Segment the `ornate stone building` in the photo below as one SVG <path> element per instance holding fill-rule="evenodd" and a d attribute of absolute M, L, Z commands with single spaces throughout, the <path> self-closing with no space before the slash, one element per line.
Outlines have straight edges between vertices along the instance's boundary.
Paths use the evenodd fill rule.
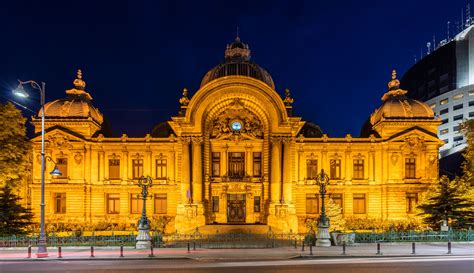
<path fill-rule="evenodd" d="M 148 215 L 172 217 L 167 231 L 189 232 L 198 227 L 205 230 L 220 224 L 253 224 L 247 228 L 258 230 L 260 226 L 270 226 L 278 232 L 305 232 L 305 220 L 319 216 L 320 202 L 315 177 L 323 168 L 330 176 L 328 193 L 335 203 L 341 206 L 345 217 L 396 219 L 408 217 L 428 186 L 438 178 L 438 148 L 442 143 L 437 136 L 437 127 L 441 121 L 434 118 L 433 111 L 426 104 L 406 97 L 394 72 L 381 106 L 372 114 L 364 126 L 360 137 L 333 138 L 323 134 L 318 126 L 292 114 L 293 99 L 287 89 L 284 98 L 280 97 L 269 73 L 251 60 L 249 47 L 238 38 L 226 48 L 224 62 L 211 69 L 203 78 L 200 88 L 190 97 L 187 90 L 183 90 L 179 113 L 167 122 L 157 125 L 149 135 L 139 138 L 108 136 L 103 125 L 103 115 L 93 104 L 80 70 L 74 83 L 74 88 L 66 91 L 67 97 L 46 103 L 45 107 L 46 127 L 46 154 L 52 157 L 64 176 L 56 178 L 46 177 L 46 221 L 71 221 L 94 223 L 106 220 L 119 223 L 136 223 L 141 211 L 137 179 L 143 175 L 153 177 L 153 185 L 147 207 Z M 40 113 L 31 119 L 35 127 L 33 177 L 28 183 L 27 200 L 39 216 L 40 190 Z M 46 172 L 52 171 L 53 163 L 48 161 Z"/>

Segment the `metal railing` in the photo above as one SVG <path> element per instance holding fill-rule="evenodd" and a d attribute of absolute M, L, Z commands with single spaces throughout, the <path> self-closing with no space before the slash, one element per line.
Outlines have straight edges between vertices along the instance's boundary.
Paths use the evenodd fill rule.
<path fill-rule="evenodd" d="M 437 232 L 433 231 L 419 232 L 414 231 L 402 232 L 383 232 L 379 233 L 371 232 L 355 232 L 355 243 L 364 243 L 387 242 L 437 242 L 460 241 L 474 241 L 474 231 L 469 230 L 467 231 L 457 231 Z"/>

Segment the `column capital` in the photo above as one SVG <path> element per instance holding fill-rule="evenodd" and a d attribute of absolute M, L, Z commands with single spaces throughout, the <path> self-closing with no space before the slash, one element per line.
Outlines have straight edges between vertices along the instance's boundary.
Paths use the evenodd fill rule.
<path fill-rule="evenodd" d="M 194 145 L 199 145 L 203 143 L 203 137 L 201 136 L 193 136 L 192 135 L 191 140 Z"/>

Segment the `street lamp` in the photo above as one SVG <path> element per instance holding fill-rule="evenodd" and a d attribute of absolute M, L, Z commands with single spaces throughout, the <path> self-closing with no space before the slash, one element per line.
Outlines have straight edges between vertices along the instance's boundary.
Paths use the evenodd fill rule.
<path fill-rule="evenodd" d="M 12 91 L 14 95 L 24 98 L 29 96 L 22 85 L 29 84 L 35 89 L 39 90 L 40 94 L 41 111 L 41 201 L 40 208 L 41 212 L 40 221 L 40 235 L 38 243 L 38 249 L 36 254 L 38 258 L 48 257 L 47 247 L 46 247 L 45 224 L 45 193 L 44 195 L 45 184 L 45 124 L 44 126 L 45 120 L 44 108 L 45 100 L 45 84 L 43 81 L 40 86 L 36 81 L 20 81 L 19 79 L 19 84 L 16 89 Z M 56 165 L 53 170 L 50 174 L 54 176 L 58 176 L 62 175 Z M 49 156 L 47 160 L 52 160 Z"/>
<path fill-rule="evenodd" d="M 317 177 L 316 181 L 320 188 L 320 192 L 322 200 L 322 210 L 321 215 L 318 220 L 318 232 L 316 238 L 317 238 L 316 245 L 317 246 L 325 247 L 329 247 L 331 244 L 329 239 L 330 239 L 329 231 L 330 223 L 329 219 L 326 215 L 325 207 L 325 203 L 324 201 L 326 192 L 326 188 L 329 183 L 329 177 L 324 171 L 324 169 L 322 169 L 320 174 Z"/>
<path fill-rule="evenodd" d="M 141 196 L 143 201 L 142 214 L 139 223 L 138 231 L 139 231 L 138 235 L 136 238 L 136 249 L 147 249 L 151 247 L 151 238 L 149 234 L 150 224 L 149 226 L 149 221 L 146 214 L 146 200 L 148 196 L 148 188 L 152 187 L 152 178 L 149 176 L 145 177 L 141 176 L 138 181 L 138 186 L 142 188 Z"/>

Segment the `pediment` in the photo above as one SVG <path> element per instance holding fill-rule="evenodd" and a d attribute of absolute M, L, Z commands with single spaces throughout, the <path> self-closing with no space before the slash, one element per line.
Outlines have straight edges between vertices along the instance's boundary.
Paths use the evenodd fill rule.
<path fill-rule="evenodd" d="M 49 128 L 45 130 L 45 143 L 46 147 L 51 148 L 63 149 L 72 148 L 71 142 L 83 142 L 85 139 L 80 135 L 66 128 L 59 126 L 55 126 Z M 33 142 L 37 142 L 41 141 L 41 134 L 37 134 L 30 140 Z"/>

